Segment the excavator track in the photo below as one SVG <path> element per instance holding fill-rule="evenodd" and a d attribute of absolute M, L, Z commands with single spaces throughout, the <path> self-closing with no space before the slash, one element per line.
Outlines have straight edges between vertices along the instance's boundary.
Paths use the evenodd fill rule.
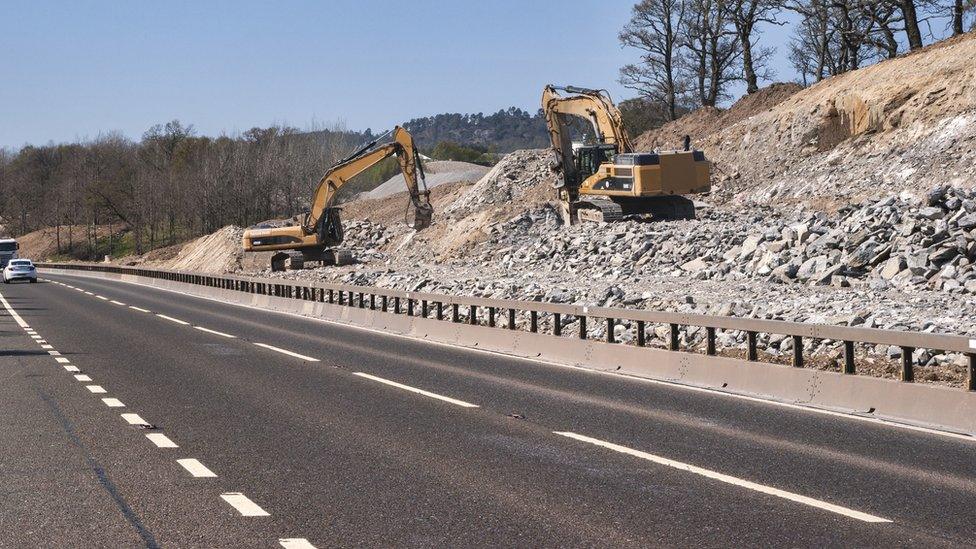
<path fill-rule="evenodd" d="M 623 212 L 620 205 L 609 200 L 594 200 L 580 201 L 575 204 L 578 218 L 580 222 L 587 222 L 610 223 L 618 221 L 623 218 Z"/>

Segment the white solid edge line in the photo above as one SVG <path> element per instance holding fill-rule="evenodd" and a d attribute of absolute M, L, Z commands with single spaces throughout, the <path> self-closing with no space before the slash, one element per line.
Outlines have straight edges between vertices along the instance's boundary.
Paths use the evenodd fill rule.
<path fill-rule="evenodd" d="M 129 308 L 137 311 L 147 313 L 149 313 L 152 312 L 146 309 L 130 305 Z"/>
<path fill-rule="evenodd" d="M 284 349 L 272 346 L 267 344 L 254 342 L 254 345 L 267 349 L 274 351 L 310 362 L 319 362 L 319 359 L 303 355 Z"/>
<path fill-rule="evenodd" d="M 80 374 L 76 374 L 78 375 L 74 375 L 74 377 L 77 381 L 84 382 L 91 382 L 92 380 L 89 375 Z"/>
<path fill-rule="evenodd" d="M 183 458 L 176 461 L 194 477 L 201 478 L 211 478 L 218 476 L 205 466 L 199 461 L 193 458 Z"/>
<path fill-rule="evenodd" d="M 229 334 L 213 330 L 199 326 L 194 326 L 195 329 L 208 333 L 216 335 L 227 338 L 236 338 L 236 336 Z"/>
<path fill-rule="evenodd" d="M 102 400 L 104 404 L 105 404 L 109 407 L 125 407 L 124 403 L 122 403 L 119 399 L 115 398 L 103 398 Z"/>
<path fill-rule="evenodd" d="M 10 315 L 21 328 L 29 329 L 29 326 L 15 310 L 11 307 L 9 303 L 1 293 L 0 296 L 0 301 L 6 309 Z"/>
<path fill-rule="evenodd" d="M 267 512 L 248 498 L 243 493 L 223 493 L 220 497 L 225 501 L 232 506 L 243 516 L 271 516 Z"/>
<path fill-rule="evenodd" d="M 721 473 L 608 442 L 575 433 L 554 431 L 555 434 L 602 447 L 649 461 L 665 466 L 677 469 L 729 484 L 792 501 L 870 523 L 891 523 L 891 520 L 794 493 L 742 479 Z"/>
<path fill-rule="evenodd" d="M 365 373 L 361 372 L 354 372 L 355 375 L 418 394 L 443 401 L 463 407 L 468 408 L 478 408 L 478 405 L 455 399 L 413 387 Z"/>
<path fill-rule="evenodd" d="M 178 445 L 176 444 L 164 434 L 160 433 L 149 433 L 145 436 L 158 447 L 163 448 L 178 448 Z"/>
<path fill-rule="evenodd" d="M 676 389 L 709 394 L 811 413 L 874 424 L 879 426 L 912 431 L 961 440 L 972 443 L 976 442 L 976 437 L 966 434 L 862 415 L 851 412 L 843 412 L 744 395 L 722 390 L 672 381 L 654 379 L 612 371 L 607 371 L 560 363 L 543 359 L 519 356 L 491 350 L 460 346 L 335 321 L 284 311 L 278 311 L 246 304 L 229 302 L 218 299 L 130 281 L 118 280 L 114 281 L 176 294 L 191 298 L 205 300 L 238 307 L 299 318 L 310 321 L 349 328 L 453 349 L 499 356 L 509 359 L 529 362 L 574 370 L 588 374 L 608 376 L 627 379 L 637 382 L 658 385 Z M 62 276 L 74 276 L 84 278 L 96 278 L 79 274 L 62 274 Z"/>
<path fill-rule="evenodd" d="M 185 321 L 157 313 L 156 316 L 182 325 L 189 325 L 190 323 Z"/>
<path fill-rule="evenodd" d="M 92 393 L 105 393 L 107 392 L 102 386 L 98 385 L 89 385 L 85 387 Z"/>
<path fill-rule="evenodd" d="M 65 363 L 69 363 L 70 361 L 69 359 L 62 357 L 57 357 L 55 358 L 56 362 L 64 364 Z"/>
<path fill-rule="evenodd" d="M 279 544 L 286 549 L 316 549 L 316 547 L 309 542 L 306 538 L 279 538 Z"/>
<path fill-rule="evenodd" d="M 147 422 L 136 413 L 122 413 L 121 417 L 125 420 L 131 425 L 149 425 L 149 423 Z"/>
<path fill-rule="evenodd" d="M 111 300 L 110 303 L 121 306 L 126 306 L 126 304 L 125 303 L 114 300 Z"/>
<path fill-rule="evenodd" d="M 69 364 L 65 364 L 67 365 L 64 365 L 64 369 L 69 372 L 80 372 L 80 369 L 75 366 Z"/>

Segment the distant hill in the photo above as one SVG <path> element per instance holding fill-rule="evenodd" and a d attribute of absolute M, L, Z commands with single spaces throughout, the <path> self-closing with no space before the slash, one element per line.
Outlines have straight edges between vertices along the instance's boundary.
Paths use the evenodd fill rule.
<path fill-rule="evenodd" d="M 548 147 L 549 141 L 544 118 L 540 112 L 532 114 L 515 107 L 487 115 L 482 113 L 472 114 L 447 113 L 428 117 L 413 119 L 405 123 L 405 127 L 410 131 L 421 148 L 432 149 L 441 142 L 447 142 L 484 147 L 492 152 L 505 153 L 520 149 L 541 148 Z"/>

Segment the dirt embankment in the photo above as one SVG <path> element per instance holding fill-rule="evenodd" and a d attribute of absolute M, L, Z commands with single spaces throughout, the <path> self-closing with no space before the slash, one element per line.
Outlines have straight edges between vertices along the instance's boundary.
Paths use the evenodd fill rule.
<path fill-rule="evenodd" d="M 857 200 L 906 191 L 918 196 L 936 185 L 976 186 L 976 62 L 976 34 L 970 33 L 898 58 L 840 75 L 791 94 L 789 87 L 775 86 L 743 100 L 724 113 L 705 109 L 636 139 L 640 147 L 673 146 L 688 133 L 716 164 L 714 187 L 717 198 L 741 203 L 784 204 L 802 202 L 829 208 Z"/>

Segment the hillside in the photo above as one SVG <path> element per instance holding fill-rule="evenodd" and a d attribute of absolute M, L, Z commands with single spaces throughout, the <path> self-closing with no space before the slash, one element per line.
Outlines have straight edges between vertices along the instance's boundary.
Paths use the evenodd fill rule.
<path fill-rule="evenodd" d="M 637 138 L 639 148 L 674 147 L 678 136 L 690 134 L 716 165 L 715 194 L 723 201 L 784 204 L 801 201 L 829 207 L 887 192 L 907 191 L 917 195 L 938 184 L 972 187 L 976 182 L 976 60 L 976 34 L 969 33 L 895 59 L 834 77 L 798 92 L 782 84 L 741 100 L 728 111 L 701 110 Z"/>

